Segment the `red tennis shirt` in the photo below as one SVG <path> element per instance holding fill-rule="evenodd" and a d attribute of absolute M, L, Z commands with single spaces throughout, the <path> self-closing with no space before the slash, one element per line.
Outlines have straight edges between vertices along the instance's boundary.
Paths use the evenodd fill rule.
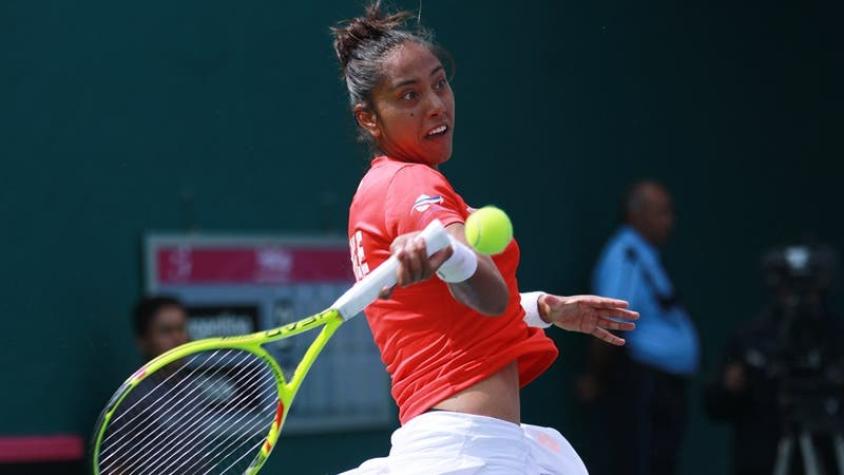
<path fill-rule="evenodd" d="M 460 303 L 451 296 L 446 284 L 437 278 L 394 291 L 389 299 L 375 301 L 364 310 L 383 362 L 392 380 L 392 395 L 399 408 L 399 418 L 403 424 L 445 399 L 492 375 L 514 360 L 518 361 L 521 387 L 527 385 L 550 366 L 558 354 L 556 347 L 541 329 L 529 327 L 524 323 L 516 274 L 519 261 L 519 249 L 514 239 L 504 252 L 493 258 L 509 289 L 509 302 L 505 313 L 496 317 L 485 316 Z M 432 219 L 439 219 L 445 225 L 464 222 L 471 210 L 440 172 L 424 164 L 402 162 L 384 156 L 375 158 L 360 184 L 350 207 L 349 232 L 351 258 L 358 281 L 390 256 L 390 244 L 399 235 L 422 230 Z"/>

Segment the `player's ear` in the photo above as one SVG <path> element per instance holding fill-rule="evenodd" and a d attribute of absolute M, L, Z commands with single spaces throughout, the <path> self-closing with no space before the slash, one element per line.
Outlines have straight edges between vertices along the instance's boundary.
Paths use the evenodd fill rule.
<path fill-rule="evenodd" d="M 379 128 L 376 114 L 371 108 L 359 103 L 355 105 L 353 112 L 358 125 L 365 130 L 377 141 L 380 137 L 381 133 Z"/>

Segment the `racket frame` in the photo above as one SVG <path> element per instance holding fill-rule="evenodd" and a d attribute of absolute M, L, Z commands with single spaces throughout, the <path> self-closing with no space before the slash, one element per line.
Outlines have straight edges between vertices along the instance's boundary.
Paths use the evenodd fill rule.
<path fill-rule="evenodd" d="M 278 408 L 265 440 L 253 461 L 244 473 L 251 475 L 256 474 L 266 461 L 276 443 L 293 400 L 305 377 L 320 353 L 339 326 L 361 312 L 370 303 L 375 300 L 383 288 L 393 286 L 396 282 L 396 270 L 399 264 L 395 256 L 391 256 L 347 291 L 325 311 L 283 326 L 246 335 L 210 338 L 187 343 L 162 354 L 147 363 L 129 377 L 114 394 L 99 417 L 93 439 L 92 463 L 94 475 L 100 475 L 99 454 L 106 430 L 114 414 L 128 394 L 149 376 L 167 365 L 191 355 L 211 350 L 235 349 L 248 352 L 256 356 L 270 367 L 275 377 L 278 396 Z M 263 348 L 264 344 L 293 336 L 315 329 L 324 326 L 307 350 L 288 381 L 276 360 Z M 449 245 L 450 239 L 442 224 L 435 218 L 419 235 L 426 243 L 426 251 L 429 256 Z"/>
<path fill-rule="evenodd" d="M 244 473 L 255 474 L 265 463 L 277 441 L 293 400 L 307 374 L 322 350 L 340 325 L 345 321 L 337 309 L 330 309 L 283 326 L 246 335 L 210 338 L 187 343 L 162 354 L 145 364 L 128 378 L 114 394 L 100 415 L 93 445 L 92 462 L 94 475 L 100 475 L 99 456 L 102 442 L 110 422 L 115 413 L 129 393 L 148 377 L 168 365 L 199 353 L 216 350 L 238 350 L 247 352 L 257 357 L 270 368 L 274 376 L 278 395 L 278 408 L 274 419 L 268 430 L 266 438 L 255 458 Z M 321 326 L 323 327 L 306 351 L 288 381 L 278 363 L 263 345 L 316 329 Z"/>

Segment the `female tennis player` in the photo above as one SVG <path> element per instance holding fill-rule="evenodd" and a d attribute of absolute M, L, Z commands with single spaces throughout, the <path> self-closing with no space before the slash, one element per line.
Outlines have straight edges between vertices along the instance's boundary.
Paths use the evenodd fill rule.
<path fill-rule="evenodd" d="M 346 474 L 582 474 L 587 472 L 577 453 L 557 430 L 521 423 L 519 391 L 551 366 L 559 352 L 543 330 L 553 324 L 566 330 L 586 333 L 618 346 L 625 342 L 609 330 L 632 330 L 637 314 L 623 301 L 592 296 L 562 297 L 539 292 L 519 293 L 516 276 L 520 250 L 514 240 L 502 253 L 491 258 L 477 253 L 464 242 L 464 223 L 472 210 L 437 168 L 451 158 L 456 106 L 441 51 L 425 32 L 402 29 L 409 13 L 382 14 L 377 1 L 362 16 L 340 23 L 334 30 L 334 44 L 360 133 L 377 152 L 351 203 L 348 229 L 352 260 L 358 280 L 393 254 L 400 259 L 396 287 L 365 310 L 375 340 L 392 381 L 392 394 L 398 406 L 401 427 L 394 432 L 389 456 L 370 460 Z M 452 247 L 426 258 L 424 243 L 415 235 L 434 219 L 440 219 L 451 237 Z"/>

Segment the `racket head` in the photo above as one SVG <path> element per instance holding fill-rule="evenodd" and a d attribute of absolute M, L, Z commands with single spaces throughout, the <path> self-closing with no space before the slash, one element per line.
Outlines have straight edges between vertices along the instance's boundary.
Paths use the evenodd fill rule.
<path fill-rule="evenodd" d="M 333 332 L 343 322 L 338 312 L 331 310 L 276 329 L 244 336 L 206 339 L 182 345 L 153 359 L 130 376 L 113 395 L 99 417 L 93 437 L 91 456 L 94 474 L 151 473 L 257 473 L 274 448 L 294 397 L 306 373 Z M 325 325 L 288 381 L 278 363 L 262 345 L 321 326 Z"/>

